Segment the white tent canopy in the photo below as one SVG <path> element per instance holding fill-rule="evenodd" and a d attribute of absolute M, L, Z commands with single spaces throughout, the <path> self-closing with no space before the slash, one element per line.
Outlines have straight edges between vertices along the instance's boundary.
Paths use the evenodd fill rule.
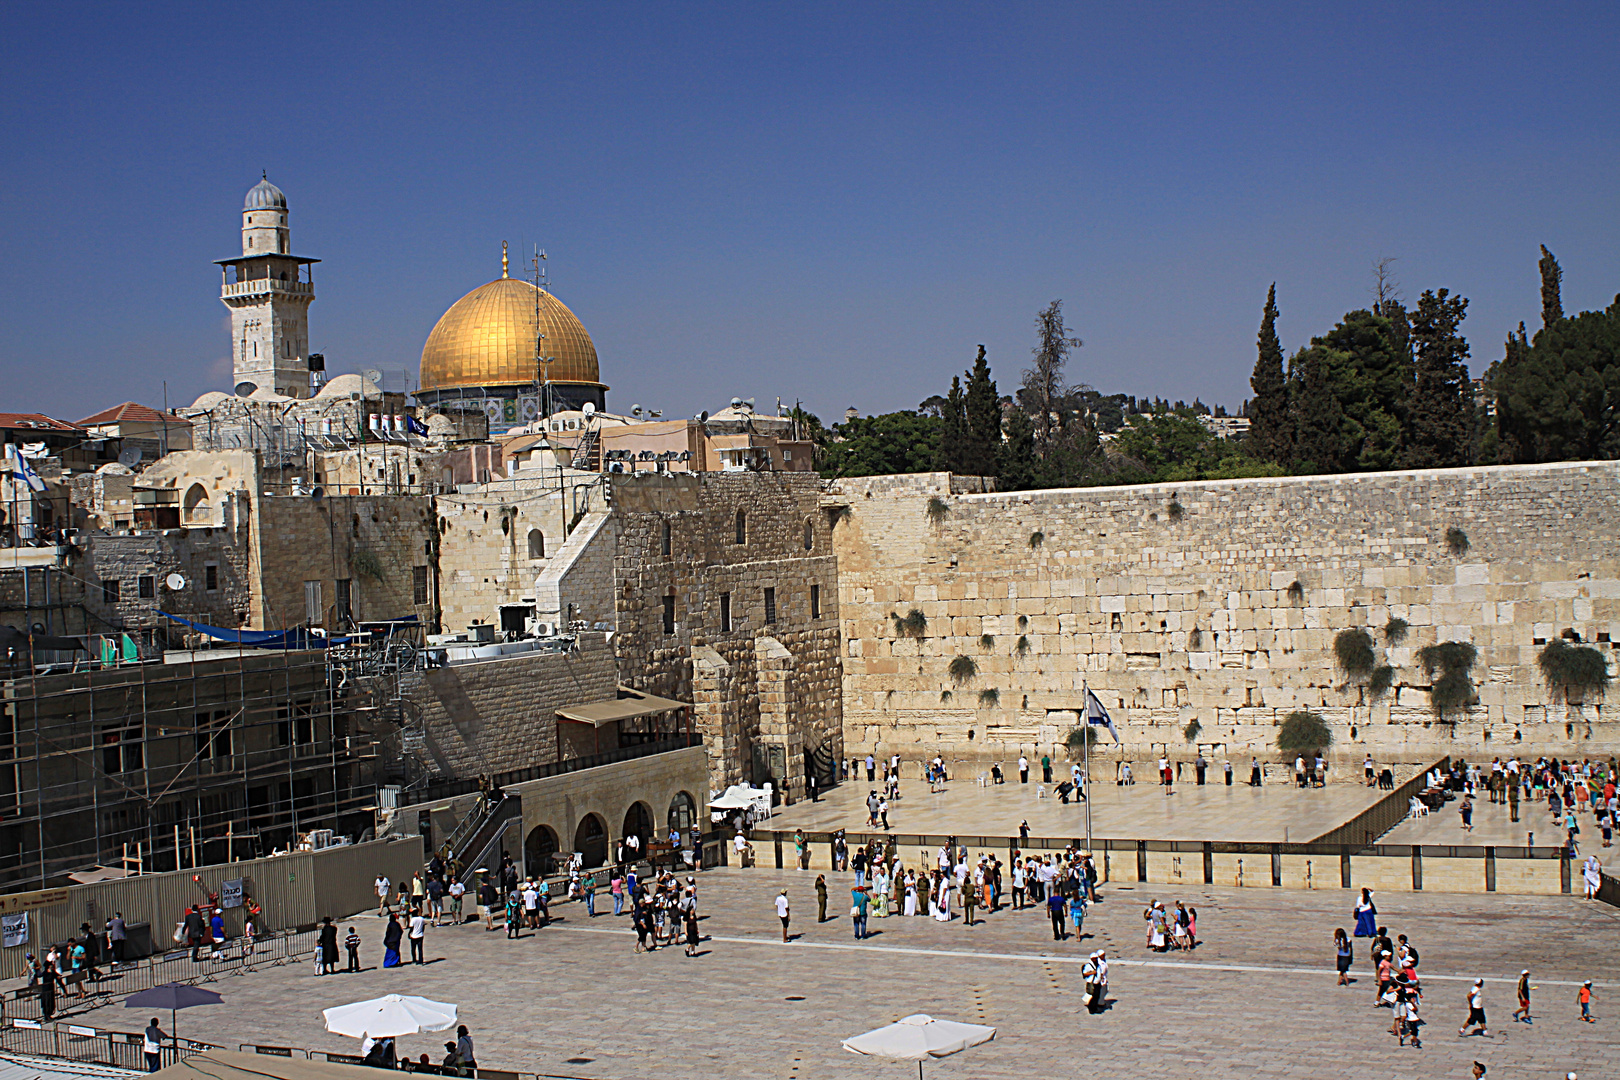
<path fill-rule="evenodd" d="M 922 1060 L 950 1055 L 993 1039 L 996 1033 L 995 1027 L 934 1019 L 925 1013 L 905 1017 L 890 1025 L 844 1040 L 842 1044 L 844 1048 L 858 1054 L 918 1061 L 920 1077 Z"/>
<path fill-rule="evenodd" d="M 711 799 L 708 805 L 713 810 L 745 809 L 751 807 L 758 809 L 762 799 L 767 809 L 772 795 L 770 788 L 753 788 L 747 785 L 732 785 L 721 796 Z"/>
<path fill-rule="evenodd" d="M 420 997 L 389 994 L 383 997 L 325 1009 L 322 1014 L 328 1031 L 353 1037 L 370 1036 L 374 1038 L 389 1037 L 449 1029 L 457 1023 L 457 1006 Z"/>

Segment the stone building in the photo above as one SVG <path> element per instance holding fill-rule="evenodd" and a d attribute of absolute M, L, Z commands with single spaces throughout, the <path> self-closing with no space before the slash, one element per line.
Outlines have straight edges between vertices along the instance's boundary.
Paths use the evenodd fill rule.
<path fill-rule="evenodd" d="M 288 398 L 307 398 L 311 391 L 308 310 L 314 298 L 313 265 L 320 260 L 292 255 L 291 251 L 287 201 L 283 193 L 265 178 L 246 193 L 242 213 L 242 255 L 216 262 L 222 270 L 221 299 L 231 313 L 234 386 L 246 394 L 259 390 Z"/>
<path fill-rule="evenodd" d="M 1315 711 L 1329 722 L 1338 759 L 1433 760 L 1443 754 L 1581 756 L 1620 749 L 1620 730 L 1605 699 L 1563 694 L 1542 679 L 1537 658 L 1553 638 L 1578 638 L 1610 656 L 1620 635 L 1620 563 L 1611 534 L 1620 518 L 1620 462 L 1579 463 L 978 494 L 946 474 L 844 479 L 830 484 L 844 642 L 844 725 L 852 749 L 1002 759 L 1061 743 L 1088 684 L 1112 712 L 1126 746 L 1117 753 L 1104 737 L 1104 759 L 1275 753 L 1275 726 L 1293 710 Z M 1420 649 L 1442 642 L 1465 642 L 1478 650 L 1469 677 L 1478 703 L 1445 715 L 1435 713 Z M 1382 693 L 1367 676 L 1339 671 L 1333 645 L 1339 632 L 1366 630 L 1391 683 Z"/>

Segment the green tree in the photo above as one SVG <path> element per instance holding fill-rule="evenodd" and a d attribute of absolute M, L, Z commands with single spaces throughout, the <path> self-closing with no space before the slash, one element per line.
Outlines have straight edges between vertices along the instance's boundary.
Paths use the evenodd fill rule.
<path fill-rule="evenodd" d="M 1338 399 L 1329 352 L 1317 345 L 1297 352 L 1291 363 L 1291 374 L 1295 387 L 1292 399 L 1294 422 L 1294 451 L 1300 473 L 1330 473 L 1344 471 L 1346 417 Z"/>
<path fill-rule="evenodd" d="M 910 410 L 869 417 L 858 417 L 833 427 L 828 443 L 820 456 L 820 473 L 824 478 L 926 472 L 934 468 L 943 421 Z"/>
<path fill-rule="evenodd" d="M 1554 255 L 1544 245 L 1540 245 L 1542 257 L 1538 264 L 1541 280 L 1542 313 L 1544 327 L 1550 327 L 1564 318 L 1561 300 L 1561 290 L 1562 270 Z"/>
<path fill-rule="evenodd" d="M 966 475 L 996 476 L 998 452 L 1002 444 L 1000 399 L 987 362 L 985 348 L 981 343 L 974 366 L 969 375 L 964 404 L 965 430 L 962 441 L 961 472 Z"/>
<path fill-rule="evenodd" d="M 1363 309 L 1348 313 L 1329 333 L 1313 338 L 1309 351 L 1314 363 L 1324 365 L 1323 376 L 1343 418 L 1336 458 L 1339 469 L 1372 471 L 1395 468 L 1411 370 L 1410 362 L 1390 318 Z M 1325 413 L 1318 413 L 1316 433 L 1317 443 L 1312 455 L 1296 446 L 1298 458 L 1314 460 L 1320 470 L 1326 467 L 1316 454 L 1323 450 L 1320 422 Z M 1296 427 L 1303 423 L 1296 413 Z"/>
<path fill-rule="evenodd" d="M 1027 413 L 1021 408 L 1013 407 L 1007 419 L 1005 441 L 999 446 L 997 469 L 1000 490 L 1007 491 L 1027 490 L 1036 486 L 1038 461 L 1036 457 L 1033 426 Z"/>
<path fill-rule="evenodd" d="M 937 444 L 933 468 L 937 471 L 964 474 L 964 444 L 967 426 L 964 395 L 959 377 L 953 377 L 951 388 L 947 397 L 940 406 L 940 437 Z"/>
<path fill-rule="evenodd" d="M 1219 456 L 1222 441 L 1208 431 L 1198 419 L 1189 413 L 1163 412 L 1133 418 L 1133 422 L 1121 431 L 1114 445 L 1127 457 L 1140 464 L 1148 481 L 1176 481 L 1200 479 L 1206 469 L 1213 467 Z"/>
<path fill-rule="evenodd" d="M 1467 362 L 1470 347 L 1457 330 L 1466 315 L 1468 300 L 1442 289 L 1422 293 L 1411 323 L 1414 380 L 1408 405 L 1400 459 L 1402 468 L 1433 468 L 1466 465 L 1470 459 L 1473 404 Z"/>
<path fill-rule="evenodd" d="M 1279 313 L 1275 300 L 1275 282 L 1269 290 L 1258 338 L 1258 358 L 1251 377 L 1251 386 L 1255 394 L 1248 407 L 1251 426 L 1248 436 L 1248 449 L 1253 456 L 1261 460 L 1287 462 L 1292 460 L 1290 414 L 1282 348 L 1275 327 Z"/>
<path fill-rule="evenodd" d="M 1608 309 L 1559 319 L 1540 330 L 1527 345 L 1521 337 L 1510 339 L 1508 353 L 1496 380 L 1502 461 L 1528 462 L 1620 458 L 1620 299 L 1619 295 Z"/>

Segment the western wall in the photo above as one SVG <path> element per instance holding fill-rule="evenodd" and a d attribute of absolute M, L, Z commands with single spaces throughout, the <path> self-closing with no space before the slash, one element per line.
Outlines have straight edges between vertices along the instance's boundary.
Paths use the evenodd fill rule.
<path fill-rule="evenodd" d="M 1097 754 L 1101 768 L 1159 756 L 1277 760 L 1276 727 L 1292 710 L 1316 711 L 1334 732 L 1330 761 L 1358 766 L 1365 753 L 1382 762 L 1521 755 L 1608 756 L 1620 749 L 1620 723 L 1600 694 L 1563 694 L 1545 684 L 1536 662 L 1547 642 L 1570 631 L 1609 657 L 1620 634 L 1620 462 L 1578 463 L 976 494 L 977 479 L 928 474 L 838 480 L 823 499 L 833 518 L 843 636 L 845 751 L 1005 761 L 1062 745 L 1088 684 L 1113 715 L 1123 746 L 1103 734 Z M 1417 658 L 1422 646 L 1449 641 L 1472 643 L 1479 653 L 1468 675 L 1478 702 L 1442 718 L 1430 705 L 1431 678 Z M 1359 626 L 1373 639 L 1377 664 L 1395 668 L 1387 692 L 1337 668 L 1335 634 Z M 1386 633 L 1393 618 L 1409 624 L 1404 636 Z"/>

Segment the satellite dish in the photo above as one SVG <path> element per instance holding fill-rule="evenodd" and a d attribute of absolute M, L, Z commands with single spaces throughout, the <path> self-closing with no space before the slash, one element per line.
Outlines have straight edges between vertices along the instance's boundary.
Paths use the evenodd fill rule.
<path fill-rule="evenodd" d="M 310 495 L 313 500 L 318 501 L 322 500 L 325 496 L 324 488 L 317 486 L 310 491 Z"/>
<path fill-rule="evenodd" d="M 383 378 L 382 373 L 379 369 L 366 369 L 362 374 L 363 378 L 377 386 L 380 390 Z"/>
<path fill-rule="evenodd" d="M 583 416 L 588 419 L 594 415 L 596 411 L 596 406 L 590 402 L 585 402 L 582 407 Z"/>
<path fill-rule="evenodd" d="M 637 404 L 633 404 L 630 411 L 631 415 L 639 417 L 642 413 L 642 407 L 638 402 Z"/>
<path fill-rule="evenodd" d="M 252 395 L 257 389 L 257 385 L 250 381 L 243 381 L 236 384 L 234 388 L 235 395 L 239 397 L 247 397 Z"/>
<path fill-rule="evenodd" d="M 187 581 L 183 574 L 176 572 L 168 575 L 164 582 L 169 590 L 178 592 L 186 588 Z"/>
<path fill-rule="evenodd" d="M 117 459 L 119 463 L 127 467 L 132 467 L 140 462 L 143 456 L 141 449 L 137 447 L 127 447 L 121 451 Z"/>

